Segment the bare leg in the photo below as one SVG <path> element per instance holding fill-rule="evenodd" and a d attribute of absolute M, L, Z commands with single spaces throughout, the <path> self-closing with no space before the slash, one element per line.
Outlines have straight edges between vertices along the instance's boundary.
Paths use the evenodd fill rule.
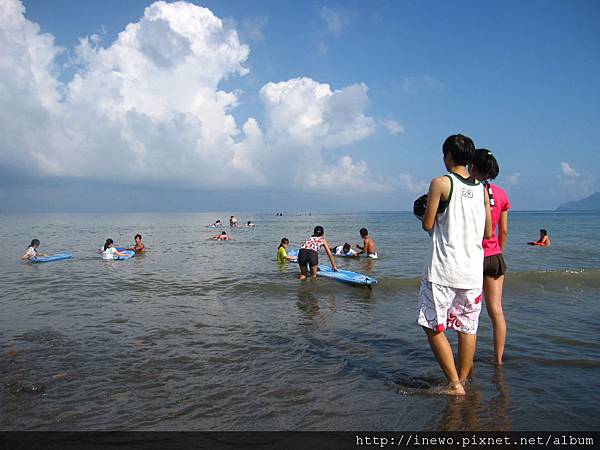
<path fill-rule="evenodd" d="M 305 280 L 307 277 L 307 266 L 300 266 L 301 273 L 299 277 L 300 280 Z"/>
<path fill-rule="evenodd" d="M 444 373 L 450 385 L 448 390 L 440 393 L 447 393 L 453 395 L 465 395 L 464 389 L 460 383 L 460 380 L 457 372 L 451 347 L 444 333 L 442 332 L 437 332 L 426 327 L 423 327 L 428 339 L 432 351 Z"/>
<path fill-rule="evenodd" d="M 461 382 L 465 382 L 472 368 L 474 356 L 476 348 L 476 334 L 466 334 L 461 332 L 457 332 L 458 340 L 458 348 L 459 370 L 459 378 Z"/>
<path fill-rule="evenodd" d="M 495 361 L 496 364 L 502 364 L 502 360 L 503 356 L 506 338 L 506 323 L 502 307 L 502 298 L 504 275 L 496 279 L 486 276 L 484 279 L 484 287 L 486 306 L 487 311 L 493 326 L 493 334 Z"/>
<path fill-rule="evenodd" d="M 317 277 L 318 266 L 311 266 L 311 278 L 314 279 Z"/>

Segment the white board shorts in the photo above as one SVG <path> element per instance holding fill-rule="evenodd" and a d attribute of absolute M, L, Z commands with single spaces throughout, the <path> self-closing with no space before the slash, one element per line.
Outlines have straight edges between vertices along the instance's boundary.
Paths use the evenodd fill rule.
<path fill-rule="evenodd" d="M 482 288 L 466 289 L 460 289 L 436 284 L 423 279 L 421 285 L 419 296 L 419 314 L 417 322 L 424 327 L 440 332 L 451 329 L 467 334 L 476 334 L 482 305 Z"/>

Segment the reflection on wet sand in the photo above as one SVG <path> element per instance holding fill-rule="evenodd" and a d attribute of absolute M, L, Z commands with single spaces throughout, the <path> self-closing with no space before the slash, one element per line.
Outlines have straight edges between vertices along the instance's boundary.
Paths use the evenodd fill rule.
<path fill-rule="evenodd" d="M 309 321 L 322 320 L 327 320 L 336 310 L 336 299 L 335 294 L 328 294 L 322 299 L 326 301 L 327 308 L 325 312 L 321 312 L 321 307 L 319 301 L 313 292 L 307 289 L 300 289 L 298 292 L 298 296 L 297 307 L 302 314 L 304 319 L 308 319 Z"/>
<path fill-rule="evenodd" d="M 505 383 L 503 371 L 501 366 L 496 366 L 490 382 L 497 388 L 497 395 L 486 401 L 481 399 L 481 394 L 475 381 L 467 386 L 467 395 L 463 397 L 449 397 L 438 426 L 438 431 L 510 431 L 510 423 L 507 412 L 509 401 L 508 389 Z"/>

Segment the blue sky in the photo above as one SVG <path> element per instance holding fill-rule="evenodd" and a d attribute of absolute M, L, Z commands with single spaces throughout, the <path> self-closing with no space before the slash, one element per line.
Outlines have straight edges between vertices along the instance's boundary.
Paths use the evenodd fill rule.
<path fill-rule="evenodd" d="M 0 67 L 0 85 L 8 99 L 0 114 L 5 142 L 0 144 L 0 211 L 43 210 L 95 210 L 111 198 L 114 209 L 167 210 L 408 210 L 431 178 L 443 172 L 441 144 L 447 135 L 459 132 L 471 136 L 478 147 L 493 149 L 502 170 L 497 182 L 507 190 L 515 209 L 549 209 L 600 190 L 600 165 L 595 131 L 600 127 L 600 6 L 596 1 L 462 2 L 376 1 L 369 2 L 223 1 L 191 2 L 208 9 L 210 15 L 176 4 L 154 5 L 154 15 L 144 11 L 152 1 L 54 2 L 24 1 L 26 12 L 0 12 L 4 68 Z M 128 24 L 139 24 L 136 30 L 122 34 Z M 8 4 L 20 6 L 18 0 L 2 0 Z"/>

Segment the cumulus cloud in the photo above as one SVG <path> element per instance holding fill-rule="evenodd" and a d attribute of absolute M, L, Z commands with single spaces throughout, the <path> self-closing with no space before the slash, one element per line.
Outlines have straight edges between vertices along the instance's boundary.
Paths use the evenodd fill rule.
<path fill-rule="evenodd" d="M 393 119 L 384 119 L 379 121 L 379 123 L 382 127 L 386 128 L 391 135 L 397 136 L 401 134 L 405 131 L 403 126 L 400 123 Z"/>
<path fill-rule="evenodd" d="M 597 186 L 596 179 L 593 175 L 585 175 L 578 172 L 567 162 L 560 162 L 561 171 L 559 177 L 562 186 L 571 197 L 585 197 L 595 192 Z"/>
<path fill-rule="evenodd" d="M 562 162 L 560 163 L 561 167 L 561 170 L 563 175 L 570 178 L 575 178 L 580 176 L 580 175 L 576 170 L 572 168 L 570 164 L 566 162 Z"/>
<path fill-rule="evenodd" d="M 140 20 L 127 25 L 114 42 L 102 46 L 102 40 L 96 37 L 83 38 L 75 50 L 75 74 L 69 82 L 60 83 L 55 60 L 63 50 L 55 45 L 53 37 L 25 18 L 24 6 L 17 0 L 3 0 L 0 4 L 0 130 L 4 138 L 0 148 L 0 164 L 42 174 L 108 180 L 148 181 L 159 184 L 204 187 L 280 186 L 282 182 L 300 189 L 345 191 L 354 189 L 381 191 L 388 188 L 371 174 L 365 161 L 354 162 L 349 156 L 326 156 L 331 149 L 342 149 L 376 132 L 377 120 L 367 115 L 368 88 L 360 83 L 337 89 L 306 77 L 266 84 L 259 93 L 264 109 L 265 121 L 262 125 L 254 118 L 248 118 L 240 128 L 232 114 L 239 101 L 240 92 L 220 89 L 223 80 L 247 75 L 246 63 L 250 50 L 240 39 L 236 30 L 226 25 L 208 9 L 182 1 L 170 3 L 158 1 L 146 8 Z M 397 123 L 387 122 L 388 131 L 399 130 Z M 290 170 L 284 174 L 280 171 L 282 160 Z M 264 24 L 256 23 L 257 34 Z"/>
<path fill-rule="evenodd" d="M 428 181 L 420 180 L 416 180 L 412 175 L 408 174 L 399 174 L 396 181 L 399 186 L 399 188 L 403 190 L 412 194 L 420 194 L 427 193 L 429 185 Z"/>

